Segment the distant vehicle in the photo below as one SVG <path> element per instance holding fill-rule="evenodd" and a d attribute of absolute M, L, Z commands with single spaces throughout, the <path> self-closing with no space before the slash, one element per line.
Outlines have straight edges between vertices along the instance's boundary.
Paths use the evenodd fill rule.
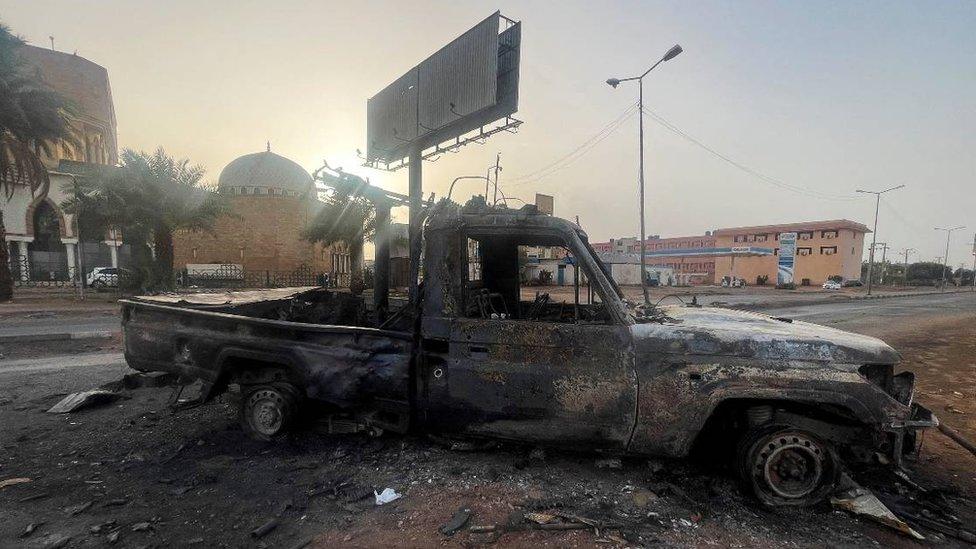
<path fill-rule="evenodd" d="M 829 280 L 824 283 L 822 287 L 826 290 L 839 290 L 843 287 L 841 283 L 833 280 Z"/>
<path fill-rule="evenodd" d="M 727 277 L 723 277 L 721 285 L 724 287 L 732 287 L 736 288 L 740 287 L 744 287 L 746 284 L 745 280 L 737 277 L 733 278 Z"/>
<path fill-rule="evenodd" d="M 88 275 L 86 282 L 89 287 L 97 289 L 112 287 L 118 287 L 118 277 L 120 269 L 115 267 L 95 267 Z"/>
<path fill-rule="evenodd" d="M 843 282 L 843 287 L 859 287 L 863 286 L 863 284 L 860 280 L 854 279 L 850 280 L 848 280 Z"/>

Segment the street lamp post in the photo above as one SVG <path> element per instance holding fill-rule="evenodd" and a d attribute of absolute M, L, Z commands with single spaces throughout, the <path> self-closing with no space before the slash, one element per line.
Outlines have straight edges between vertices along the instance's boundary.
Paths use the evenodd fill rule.
<path fill-rule="evenodd" d="M 858 189 L 855 192 L 876 195 L 876 210 L 874 220 L 874 225 L 872 235 L 872 244 L 869 253 L 868 280 L 867 285 L 867 294 L 871 296 L 873 281 L 873 274 L 874 252 L 877 234 L 877 227 L 880 199 L 881 194 L 905 187 L 905 185 L 901 185 L 890 188 L 880 191 L 869 191 Z"/>
<path fill-rule="evenodd" d="M 907 248 L 903 250 L 904 258 L 904 269 L 903 276 L 904 282 L 903 282 L 906 287 L 908 286 L 908 259 L 909 253 L 917 250 L 914 248 Z"/>
<path fill-rule="evenodd" d="M 945 292 L 947 283 L 946 276 L 946 270 L 948 263 L 948 257 L 950 238 L 951 234 L 953 231 L 965 228 L 965 226 L 955 226 L 957 227 L 945 228 L 936 227 L 935 230 L 939 230 L 946 231 L 946 243 L 945 254 L 943 258 L 942 281 L 942 292 Z"/>
<path fill-rule="evenodd" d="M 621 79 L 611 78 L 605 82 L 615 89 L 620 83 L 630 81 L 638 81 L 639 147 L 639 201 L 640 235 L 641 286 L 645 305 L 650 302 L 647 285 L 647 281 L 645 249 L 645 199 L 644 166 L 643 91 L 643 78 L 661 63 L 674 58 L 683 51 L 680 45 L 675 45 L 666 52 L 664 56 L 639 76 L 625 78 Z"/>

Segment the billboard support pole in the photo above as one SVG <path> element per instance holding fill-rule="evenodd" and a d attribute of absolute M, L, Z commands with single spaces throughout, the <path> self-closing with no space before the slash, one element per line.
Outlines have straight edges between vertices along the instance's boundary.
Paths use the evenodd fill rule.
<path fill-rule="evenodd" d="M 390 251 L 390 223 L 391 203 L 387 201 L 380 201 L 375 204 L 376 216 L 376 223 L 374 269 L 374 306 L 377 319 L 377 326 L 382 325 L 386 320 L 389 307 Z"/>
<path fill-rule="evenodd" d="M 410 303 L 415 306 L 419 305 L 419 290 L 418 283 L 420 264 L 420 259 L 422 251 L 421 232 L 422 217 L 421 213 L 422 199 L 422 149 L 418 146 L 412 149 L 409 156 L 409 224 L 408 233 L 410 253 L 410 274 L 409 297 Z"/>

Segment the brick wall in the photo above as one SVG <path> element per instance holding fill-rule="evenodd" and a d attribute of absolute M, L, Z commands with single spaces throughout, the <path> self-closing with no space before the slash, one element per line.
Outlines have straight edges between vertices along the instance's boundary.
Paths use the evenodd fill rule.
<path fill-rule="evenodd" d="M 316 272 L 342 271 L 342 265 L 333 265 L 334 251 L 346 256 L 347 252 L 342 245 L 327 247 L 311 244 L 301 239 L 301 232 L 314 216 L 314 202 L 297 197 L 260 195 L 232 196 L 228 197 L 233 211 L 218 220 L 212 232 L 200 231 L 177 233 L 174 240 L 174 266 L 181 270 L 187 263 L 220 263 L 241 264 L 246 271 L 292 271 L 304 265 Z"/>

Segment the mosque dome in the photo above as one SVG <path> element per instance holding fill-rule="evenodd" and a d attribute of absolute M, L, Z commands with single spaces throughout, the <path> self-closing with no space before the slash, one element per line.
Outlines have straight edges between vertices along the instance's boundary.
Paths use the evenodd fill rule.
<path fill-rule="evenodd" d="M 306 194 L 313 186 L 312 177 L 296 162 L 269 151 L 260 152 L 244 155 L 232 161 L 221 171 L 218 181 L 219 189 L 235 194 L 266 194 L 292 196 Z"/>

